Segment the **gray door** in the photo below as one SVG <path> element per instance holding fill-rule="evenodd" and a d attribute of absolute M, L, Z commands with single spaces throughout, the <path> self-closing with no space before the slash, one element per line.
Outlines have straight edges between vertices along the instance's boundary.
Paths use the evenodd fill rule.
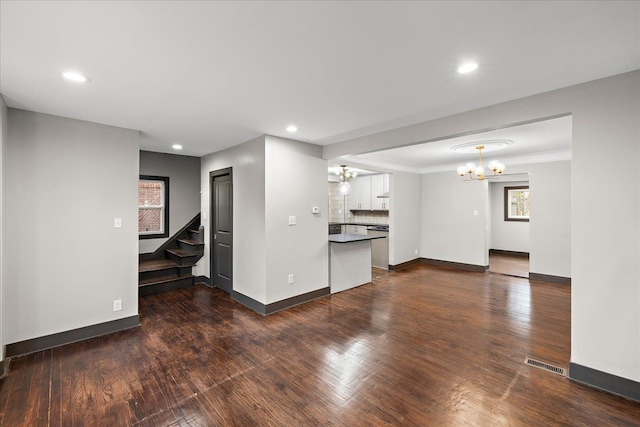
<path fill-rule="evenodd" d="M 223 175 L 212 175 L 212 237 L 211 235 L 212 246 L 211 260 L 212 282 L 213 286 L 217 287 L 229 293 L 233 290 L 232 279 L 232 245 L 233 241 L 232 224 L 232 184 L 231 175 L 228 173 Z"/>

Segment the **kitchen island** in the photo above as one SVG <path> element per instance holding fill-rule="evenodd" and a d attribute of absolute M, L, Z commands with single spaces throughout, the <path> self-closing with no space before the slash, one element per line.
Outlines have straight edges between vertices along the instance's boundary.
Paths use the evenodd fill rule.
<path fill-rule="evenodd" d="M 329 236 L 329 273 L 331 294 L 372 282 L 371 281 L 372 277 L 371 272 L 371 241 L 376 239 L 387 238 L 383 236 L 375 236 L 355 234 L 334 234 Z"/>

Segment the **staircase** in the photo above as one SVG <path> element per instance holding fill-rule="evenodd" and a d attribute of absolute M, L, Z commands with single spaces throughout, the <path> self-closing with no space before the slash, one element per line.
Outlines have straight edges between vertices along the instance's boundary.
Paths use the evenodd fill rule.
<path fill-rule="evenodd" d="M 192 273 L 192 268 L 203 255 L 204 247 L 202 232 L 200 226 L 200 213 L 152 254 L 141 255 L 139 262 L 139 296 L 143 296 L 188 287 L 194 285 L 194 277 Z"/>

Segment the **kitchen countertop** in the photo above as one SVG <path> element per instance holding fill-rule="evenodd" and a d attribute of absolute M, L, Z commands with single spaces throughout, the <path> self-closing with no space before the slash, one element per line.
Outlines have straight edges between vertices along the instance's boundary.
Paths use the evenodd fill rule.
<path fill-rule="evenodd" d="M 352 222 L 330 222 L 329 225 L 348 225 L 367 226 L 374 226 L 383 225 L 387 225 L 389 224 L 372 223 Z"/>
<path fill-rule="evenodd" d="M 383 238 L 386 238 L 386 236 L 375 236 L 356 234 L 334 234 L 329 236 L 328 242 L 333 243 L 348 243 L 361 241 L 365 241 Z"/>

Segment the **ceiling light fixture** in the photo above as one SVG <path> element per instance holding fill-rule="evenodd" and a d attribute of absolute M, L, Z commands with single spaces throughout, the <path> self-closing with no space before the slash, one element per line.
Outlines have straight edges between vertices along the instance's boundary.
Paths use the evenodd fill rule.
<path fill-rule="evenodd" d="M 286 129 L 288 132 L 293 133 L 297 132 L 298 130 L 298 128 L 294 125 L 289 125 Z"/>
<path fill-rule="evenodd" d="M 63 77 L 68 80 L 75 82 L 84 83 L 92 81 L 86 76 L 74 71 L 67 71 L 62 73 Z"/>
<path fill-rule="evenodd" d="M 173 144 L 172 147 L 175 150 L 182 150 L 183 146 L 179 144 Z"/>
<path fill-rule="evenodd" d="M 459 166 L 457 169 L 457 173 L 462 177 L 464 181 L 469 181 L 476 180 L 481 181 L 487 179 L 499 178 L 507 167 L 502 163 L 496 160 L 492 160 L 487 166 L 493 173 L 493 175 L 485 176 L 485 170 L 482 164 L 482 150 L 486 147 L 483 145 L 478 145 L 475 147 L 478 151 L 479 157 L 479 162 L 477 166 L 474 162 L 469 162 L 464 165 Z M 468 173 L 468 177 L 466 180 L 465 177 Z"/>
<path fill-rule="evenodd" d="M 466 63 L 462 65 L 457 69 L 458 73 L 464 74 L 467 73 L 474 71 L 478 68 L 478 64 L 474 62 L 469 62 L 471 63 Z"/>
<path fill-rule="evenodd" d="M 354 171 L 350 171 L 347 169 L 347 165 L 340 165 L 341 169 L 336 172 L 340 176 L 340 181 L 338 185 L 338 193 L 341 195 L 345 195 L 349 193 L 351 188 L 350 184 L 348 180 L 356 177 L 357 173 Z"/>

